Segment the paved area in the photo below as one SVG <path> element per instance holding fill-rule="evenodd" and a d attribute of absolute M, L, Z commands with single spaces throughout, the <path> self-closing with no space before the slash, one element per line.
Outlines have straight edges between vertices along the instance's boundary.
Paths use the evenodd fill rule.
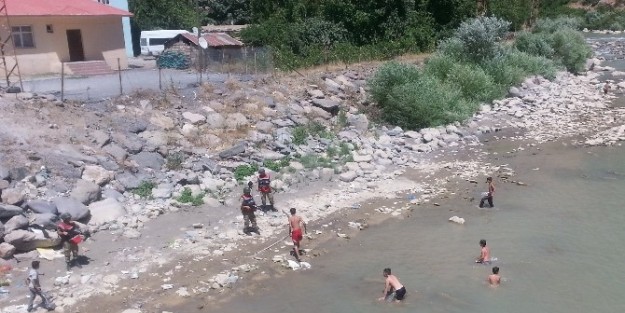
<path fill-rule="evenodd" d="M 88 77 L 66 77 L 64 84 L 64 98 L 71 100 L 97 101 L 125 94 L 130 94 L 142 90 L 159 90 L 159 70 L 146 68 L 121 71 L 121 90 L 119 73 Z M 168 69 L 162 69 L 161 74 L 160 85 L 163 90 L 173 87 L 180 89 L 192 88 L 199 83 L 199 74 L 191 71 L 184 71 Z M 27 80 L 23 82 L 25 92 L 61 95 L 61 76 Z M 214 83 L 223 82 L 230 77 L 245 81 L 253 79 L 254 75 L 222 74 L 207 74 L 202 76 L 204 82 L 209 81 Z"/>

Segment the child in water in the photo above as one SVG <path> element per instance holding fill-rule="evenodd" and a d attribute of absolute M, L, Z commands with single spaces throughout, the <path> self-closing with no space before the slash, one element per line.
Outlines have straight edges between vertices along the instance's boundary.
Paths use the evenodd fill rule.
<path fill-rule="evenodd" d="M 489 248 L 486 245 L 486 240 L 482 239 L 479 243 L 481 247 L 481 249 L 480 256 L 474 261 L 477 263 L 486 264 L 490 264 L 491 261 Z"/>
<path fill-rule="evenodd" d="M 495 266 L 492 269 L 492 274 L 488 276 L 488 281 L 491 286 L 497 286 L 499 285 L 501 280 L 501 276 L 499 274 L 499 267 Z"/>

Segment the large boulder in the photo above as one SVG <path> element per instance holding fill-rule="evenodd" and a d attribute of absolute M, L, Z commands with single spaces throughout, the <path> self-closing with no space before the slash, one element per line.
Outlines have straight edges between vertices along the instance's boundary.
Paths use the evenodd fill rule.
<path fill-rule="evenodd" d="M 123 205 L 116 200 L 111 198 L 106 199 L 101 201 L 95 202 L 88 206 L 91 213 L 90 224 L 98 225 L 114 221 L 125 215 L 126 211 Z"/>
<path fill-rule="evenodd" d="M 247 142 L 243 141 L 236 144 L 234 146 L 219 153 L 220 158 L 225 159 L 227 159 L 235 156 L 245 152 L 247 146 Z"/>
<path fill-rule="evenodd" d="M 73 198 L 59 197 L 52 200 L 57 207 L 59 214 L 68 213 L 72 216 L 72 219 L 77 220 L 82 220 L 89 217 L 90 213 L 88 209 L 84 204 L 77 200 Z"/>
<path fill-rule="evenodd" d="M 194 125 L 198 125 L 203 123 L 206 121 L 206 117 L 204 115 L 190 112 L 184 112 L 182 115 L 183 118 L 188 122 Z"/>
<path fill-rule="evenodd" d="M 29 220 L 23 215 L 17 215 L 15 216 L 14 216 L 10 219 L 4 224 L 4 231 L 5 233 L 9 233 L 15 230 L 22 229 L 26 229 L 29 225 Z M 0 234 L 0 238 L 2 237 Z"/>
<path fill-rule="evenodd" d="M 58 214 L 58 212 L 57 208 L 55 204 L 51 202 L 43 200 L 31 200 L 26 203 L 26 208 L 30 210 L 35 213 L 45 213 Z"/>
<path fill-rule="evenodd" d="M 312 104 L 316 107 L 320 108 L 329 113 L 333 115 L 335 115 L 338 113 L 340 104 L 336 101 L 330 99 L 326 99 L 325 98 L 321 99 L 314 99 L 312 100 Z"/>
<path fill-rule="evenodd" d="M 249 122 L 246 116 L 241 113 L 236 112 L 238 113 L 233 113 L 228 115 L 224 123 L 225 128 L 230 129 L 236 129 L 249 125 Z"/>
<path fill-rule="evenodd" d="M 82 179 L 88 181 L 92 182 L 98 185 L 103 186 L 114 178 L 114 173 L 109 171 L 105 169 L 100 166 L 94 165 L 87 165 L 84 169 L 82 175 Z"/>
<path fill-rule="evenodd" d="M 154 152 L 142 152 L 135 155 L 131 156 L 131 159 L 136 162 L 139 168 L 149 168 L 155 170 L 160 170 L 165 161 L 163 157 L 159 154 Z"/>
<path fill-rule="evenodd" d="M 55 230 L 59 221 L 59 217 L 57 215 L 49 213 L 43 213 L 41 214 L 31 214 L 29 221 L 29 226 L 35 226 L 39 228 L 42 228 L 51 230 Z"/>
<path fill-rule="evenodd" d="M 127 151 L 119 145 L 113 143 L 104 147 L 104 151 L 114 158 L 118 163 L 120 163 L 124 162 L 128 155 Z"/>
<path fill-rule="evenodd" d="M 8 243 L 4 242 L 0 243 L 0 258 L 8 260 L 12 258 L 16 250 L 16 248 L 12 245 Z"/>
<path fill-rule="evenodd" d="M 140 178 L 128 172 L 124 172 L 116 175 L 115 179 L 127 190 L 138 188 L 142 182 Z"/>
<path fill-rule="evenodd" d="M 9 218 L 23 213 L 23 209 L 20 207 L 12 205 L 4 204 L 0 204 L 0 218 Z"/>
<path fill-rule="evenodd" d="M 9 188 L 3 190 L 1 196 L 2 202 L 6 204 L 13 205 L 19 205 L 24 201 L 25 197 L 25 195 L 23 191 L 19 189 L 15 188 Z"/>
<path fill-rule="evenodd" d="M 29 251 L 38 248 L 47 248 L 56 246 L 61 243 L 61 239 L 55 231 L 39 230 L 32 231 L 22 230 L 16 230 L 5 235 L 4 241 L 12 245 L 16 248 L 16 251 Z"/>
<path fill-rule="evenodd" d="M 99 200 L 100 196 L 101 190 L 100 186 L 92 182 L 84 180 L 78 180 L 75 187 L 70 194 L 70 197 L 75 199 L 86 205 L 95 201 Z"/>
<path fill-rule="evenodd" d="M 211 113 L 206 116 L 206 123 L 208 128 L 211 129 L 222 129 L 224 126 L 225 120 L 222 114 L 218 113 L 214 112 L 216 113 Z"/>
<path fill-rule="evenodd" d="M 0 166 L 0 180 L 8 180 L 10 176 L 10 172 L 9 169 L 1 165 Z"/>
<path fill-rule="evenodd" d="M 122 133 L 118 132 L 112 134 L 112 137 L 115 143 L 116 143 L 127 151 L 132 154 L 138 153 L 143 150 L 144 143 L 142 139 L 138 136 L 134 134 L 130 133 Z"/>

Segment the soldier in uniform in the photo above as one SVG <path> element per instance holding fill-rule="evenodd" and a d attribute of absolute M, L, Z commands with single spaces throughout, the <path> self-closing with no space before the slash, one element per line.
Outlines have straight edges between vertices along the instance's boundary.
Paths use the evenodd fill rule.
<path fill-rule="evenodd" d="M 265 211 L 267 198 L 269 199 L 270 206 L 272 211 L 276 212 L 277 210 L 274 206 L 274 200 L 272 190 L 270 185 L 271 181 L 270 175 L 266 172 L 264 168 L 260 168 L 258 172 L 259 173 L 258 180 L 258 190 L 261 194 L 261 200 L 264 212 Z"/>
<path fill-rule="evenodd" d="M 67 270 L 70 271 L 73 263 L 75 262 L 78 256 L 78 243 L 82 241 L 80 234 L 79 228 L 75 222 L 71 220 L 71 215 L 68 213 L 64 213 L 60 215 L 61 220 L 57 226 L 57 231 L 62 241 L 65 258 L 66 262 Z M 76 264 L 79 266 L 81 264 Z"/>
<path fill-rule="evenodd" d="M 243 190 L 243 194 L 241 197 L 242 202 L 241 205 L 241 212 L 243 216 L 244 222 L 244 233 L 250 236 L 251 231 L 255 232 L 259 234 L 259 230 L 256 222 L 256 218 L 254 213 L 257 207 L 255 202 L 251 194 L 251 188 L 245 187 Z M 250 222 L 252 226 L 250 230 Z"/>

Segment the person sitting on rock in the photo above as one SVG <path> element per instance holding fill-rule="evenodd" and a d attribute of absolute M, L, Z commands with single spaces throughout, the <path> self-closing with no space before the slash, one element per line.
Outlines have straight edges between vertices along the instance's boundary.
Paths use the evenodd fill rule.
<path fill-rule="evenodd" d="M 73 264 L 75 264 L 80 267 L 80 265 L 76 262 L 79 255 L 78 254 L 79 250 L 78 245 L 84 239 L 81 235 L 79 227 L 75 222 L 71 220 L 71 214 L 67 213 L 64 213 L 59 216 L 61 220 L 57 226 L 57 232 L 61 238 L 66 262 L 67 271 L 70 271 Z"/>
<path fill-rule="evenodd" d="M 243 216 L 244 222 L 244 230 L 243 230 L 245 234 L 250 235 L 252 231 L 259 234 L 259 229 L 256 222 L 256 218 L 254 213 L 257 207 L 252 195 L 251 194 L 251 188 L 245 187 L 243 190 L 243 194 L 241 197 L 242 202 L 241 205 L 241 212 Z M 250 222 L 252 226 L 250 230 L 250 228 Z"/>
<path fill-rule="evenodd" d="M 274 200 L 271 187 L 271 180 L 270 175 L 266 172 L 264 168 L 260 168 L 258 172 L 259 173 L 258 180 L 258 190 L 261 194 L 261 200 L 263 208 L 265 211 L 267 198 L 269 199 L 270 206 L 272 211 L 278 211 L 274 207 Z"/>

